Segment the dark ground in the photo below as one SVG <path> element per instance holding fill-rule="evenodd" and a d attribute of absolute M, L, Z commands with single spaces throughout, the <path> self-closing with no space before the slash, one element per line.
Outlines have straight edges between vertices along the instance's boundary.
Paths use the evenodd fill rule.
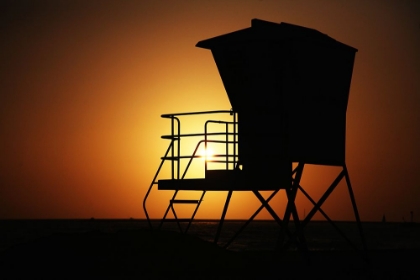
<path fill-rule="evenodd" d="M 369 263 L 355 250 L 326 250 L 310 251 L 308 260 L 296 251 L 279 253 L 272 250 L 257 250 L 235 251 L 224 249 L 200 238 L 171 231 L 154 231 L 144 228 L 105 230 L 99 228 L 82 231 L 53 232 L 12 244 L 0 252 L 0 279 L 51 279 L 83 279 L 87 278 L 124 279 L 167 279 L 171 278 L 198 279 L 420 279 L 420 248 L 415 244 L 411 246 L 391 246 L 381 250 L 376 244 L 368 252 Z M 391 237 L 399 243 L 408 240 L 407 235 L 416 240 L 420 229 L 418 223 L 406 228 L 394 228 L 395 233 L 385 232 L 381 235 Z M 2 238 L 8 237 L 3 230 Z M 368 241 L 379 238 L 368 237 Z"/>

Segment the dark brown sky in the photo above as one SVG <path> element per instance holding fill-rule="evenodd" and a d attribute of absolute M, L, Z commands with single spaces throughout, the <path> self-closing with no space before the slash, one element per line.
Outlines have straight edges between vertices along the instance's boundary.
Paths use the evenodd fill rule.
<path fill-rule="evenodd" d="M 347 115 L 347 162 L 362 220 L 380 220 L 384 214 L 391 220 L 409 219 L 410 211 L 414 211 L 415 221 L 420 217 L 420 181 L 418 160 L 420 156 L 420 78 L 420 4 L 415 1 L 150 1 L 23 1 L 1 1 L 0 14 L 0 218 L 115 218 L 144 217 L 141 202 L 167 144 L 159 135 L 168 133 L 168 123 L 159 118 L 161 113 L 222 109 L 231 108 L 210 52 L 193 46 L 200 40 L 248 27 L 252 18 L 291 23 L 316 29 L 359 50 L 356 57 Z M 352 219 L 351 212 L 347 210 L 348 197 L 339 191 L 326 208 L 335 219 Z M 246 218 L 249 214 L 242 204 L 257 204 L 251 196 L 235 196 L 229 218 Z M 316 184 L 329 175 L 313 168 L 303 182 L 316 193 Z M 212 195 L 213 205 L 204 206 L 201 218 L 218 218 L 220 196 Z M 152 217 L 161 217 L 163 201 L 157 193 L 153 198 Z M 302 202 L 299 212 L 308 211 L 309 206 Z"/>

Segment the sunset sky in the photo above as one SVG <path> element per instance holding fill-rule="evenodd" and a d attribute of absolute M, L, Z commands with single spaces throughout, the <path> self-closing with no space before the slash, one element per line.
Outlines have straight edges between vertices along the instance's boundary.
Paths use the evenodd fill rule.
<path fill-rule="evenodd" d="M 249 27 L 253 18 L 276 22 L 285 22 L 313 28 L 357 49 L 347 113 L 347 165 L 362 221 L 380 221 L 384 214 L 389 221 L 409 220 L 413 210 L 415 221 L 420 222 L 420 51 L 420 1 L 326 1 L 258 0 L 248 1 L 42 1 L 3 1 L 0 5 L 0 219 L 25 218 L 145 218 L 141 203 L 168 144 L 159 136 L 169 133 L 169 121 L 159 118 L 161 114 L 175 112 L 230 109 L 229 101 L 210 51 L 195 47 L 198 41 Z M 333 219 L 353 220 L 346 186 L 340 184 L 324 208 Z M 309 167 L 301 184 L 315 195 L 328 186 L 335 171 L 326 171 L 321 168 Z M 248 218 L 258 206 L 256 198 L 248 194 L 234 194 L 227 218 Z M 208 195 L 198 218 L 219 218 L 226 193 Z M 156 191 L 150 196 L 150 215 L 160 219 L 169 197 Z M 298 206 L 300 216 L 310 211 L 310 205 L 302 200 Z M 259 218 L 269 218 L 264 212 Z"/>

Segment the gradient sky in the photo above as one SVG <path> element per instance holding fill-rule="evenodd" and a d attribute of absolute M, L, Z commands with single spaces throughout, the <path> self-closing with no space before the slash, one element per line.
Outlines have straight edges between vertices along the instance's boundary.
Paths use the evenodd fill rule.
<path fill-rule="evenodd" d="M 194 47 L 198 41 L 248 27 L 253 17 L 280 23 L 285 22 L 313 28 L 357 49 L 347 115 L 347 164 L 362 220 L 379 221 L 384 214 L 391 221 L 409 220 L 410 211 L 414 211 L 414 221 L 420 221 L 420 171 L 418 161 L 420 157 L 420 1 L 273 1 L 3 1 L 0 5 L 0 218 L 144 218 L 142 201 L 168 143 L 159 137 L 169 132 L 169 123 L 159 117 L 162 113 L 225 109 L 231 108 L 210 51 Z M 339 187 L 324 207 L 333 219 L 353 220 L 348 196 L 343 185 Z M 227 218 L 247 218 L 259 204 L 253 196 L 235 194 Z M 302 184 L 315 194 L 325 188 L 334 172 L 312 167 L 307 170 Z M 225 194 L 210 194 L 198 218 L 219 218 Z M 151 217 L 160 218 L 168 197 L 155 192 L 151 198 Z M 299 215 L 309 212 L 310 205 L 299 201 Z"/>

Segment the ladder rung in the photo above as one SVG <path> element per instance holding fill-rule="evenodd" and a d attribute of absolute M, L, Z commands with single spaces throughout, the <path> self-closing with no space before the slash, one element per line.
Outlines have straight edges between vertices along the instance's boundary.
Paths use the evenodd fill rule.
<path fill-rule="evenodd" d="M 187 200 L 177 199 L 173 199 L 175 200 L 171 200 L 169 201 L 173 204 L 175 203 L 184 204 L 198 204 L 199 202 L 199 200 Z"/>
<path fill-rule="evenodd" d="M 161 157 L 161 160 L 166 160 L 177 161 L 181 158 L 179 157 Z"/>

